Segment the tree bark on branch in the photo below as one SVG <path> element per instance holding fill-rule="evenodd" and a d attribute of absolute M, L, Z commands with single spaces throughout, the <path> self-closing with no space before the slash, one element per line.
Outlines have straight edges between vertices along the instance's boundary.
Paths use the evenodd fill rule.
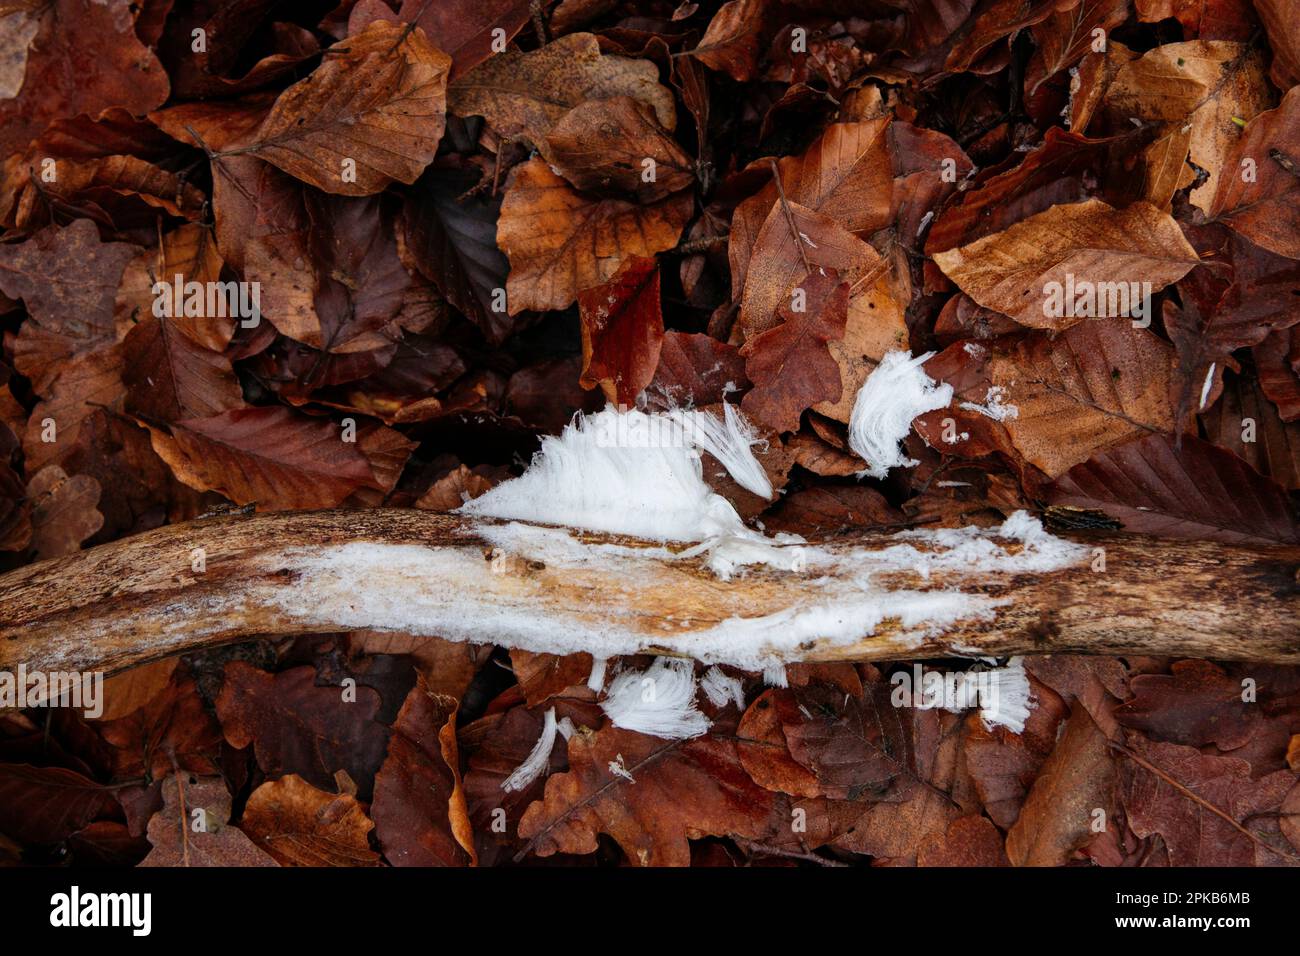
<path fill-rule="evenodd" d="M 497 555 L 471 522 L 453 515 L 382 509 L 219 516 L 161 528 L 0 576 L 0 668 L 115 672 L 153 660 L 254 636 L 378 629 L 538 649 L 538 627 L 569 636 L 598 657 L 631 651 L 604 643 L 615 632 L 644 651 L 692 656 L 692 636 L 725 622 L 762 617 L 809 600 L 810 575 L 758 569 L 724 583 L 695 559 L 666 560 L 660 545 L 574 532 L 584 543 L 631 545 L 639 556 L 575 567 L 548 567 L 542 562 Z M 1105 550 L 1105 572 L 1084 565 L 1046 574 L 963 575 L 890 573 L 877 583 L 918 592 L 958 589 L 1000 601 L 991 618 L 958 621 L 936 635 L 919 640 L 890 618 L 853 642 L 805 641 L 788 661 L 883 660 L 953 656 L 1061 653 L 1169 655 L 1300 663 L 1300 549 L 1243 547 L 1107 533 L 1070 534 L 1071 540 Z M 821 543 L 830 551 L 895 544 L 890 536 L 866 534 Z M 346 563 L 360 544 L 371 562 L 352 571 Z"/>

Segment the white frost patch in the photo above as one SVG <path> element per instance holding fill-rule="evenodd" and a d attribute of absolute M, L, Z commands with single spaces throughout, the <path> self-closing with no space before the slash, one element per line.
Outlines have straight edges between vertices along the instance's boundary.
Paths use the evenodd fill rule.
<path fill-rule="evenodd" d="M 960 403 L 959 408 L 979 413 L 997 422 L 1018 418 L 1018 407 L 1014 405 L 1005 403 L 1006 392 L 1001 386 L 991 386 L 986 393 L 985 402 L 981 404 L 966 402 Z"/>
<path fill-rule="evenodd" d="M 923 413 L 947 406 L 952 401 L 953 389 L 949 384 L 936 384 L 921 367 L 934 353 L 913 357 L 909 352 L 895 351 L 886 354 L 861 387 L 850 416 L 848 440 L 851 449 L 866 461 L 869 466 L 860 474 L 883 479 L 891 467 L 913 467 L 918 463 L 901 454 L 900 444 L 910 432 L 913 419 Z"/>
<path fill-rule="evenodd" d="M 593 657 L 593 665 L 586 686 L 594 692 L 599 693 L 603 690 L 606 677 L 607 663 L 607 658 Z"/>
<path fill-rule="evenodd" d="M 676 409 L 662 414 L 607 408 L 593 415 L 576 417 L 560 436 L 543 438 L 541 448 L 524 474 L 497 486 L 458 509 L 464 515 L 565 526 L 665 542 L 699 542 L 710 566 L 724 580 L 744 564 L 767 564 L 785 570 L 797 570 L 802 562 L 797 551 L 781 547 L 802 541 L 793 535 L 769 539 L 747 527 L 729 501 L 713 492 L 703 477 L 701 451 L 714 456 L 740 486 L 769 499 L 774 494 L 769 479 L 750 449 L 760 441 L 738 411 L 725 404 L 723 421 L 700 409 Z"/>
<path fill-rule="evenodd" d="M 1032 692 L 1023 664 L 1023 658 L 1017 657 L 1010 660 L 1007 666 L 986 673 L 986 677 L 992 681 L 994 687 L 988 704 L 981 709 L 980 714 L 982 720 L 987 727 L 1003 726 L 1018 734 L 1023 732 L 1031 708 Z"/>
<path fill-rule="evenodd" d="M 738 709 L 744 710 L 744 695 L 743 686 L 739 679 L 728 675 L 715 665 L 708 669 L 701 680 L 700 687 L 711 704 L 716 707 L 725 707 L 729 702 L 735 704 Z"/>
<path fill-rule="evenodd" d="M 1204 410 L 1211 392 L 1217 363 L 1211 363 L 1204 381 L 1200 396 L 1198 410 Z"/>
<path fill-rule="evenodd" d="M 622 753 L 618 753 L 615 760 L 609 761 L 607 767 L 614 776 L 619 777 L 635 784 L 635 778 L 626 767 Z"/>
<path fill-rule="evenodd" d="M 955 623 L 992 619 L 1003 600 L 961 590 L 960 580 L 1020 572 L 1045 573 L 1084 563 L 1092 557 L 1086 548 L 1051 536 L 1033 516 L 1018 511 L 997 528 L 918 530 L 899 533 L 887 548 L 830 548 L 805 546 L 806 576 L 790 588 L 787 606 L 755 611 L 737 595 L 731 616 L 719 621 L 669 622 L 646 616 L 637 582 L 662 577 L 664 565 L 682 558 L 666 548 L 584 542 L 563 529 L 512 524 L 480 526 L 477 533 L 523 562 L 541 562 L 546 572 L 611 589 L 588 602 L 563 608 L 547 604 L 548 585 L 527 575 L 495 574 L 478 550 L 355 542 L 270 556 L 267 571 L 292 566 L 298 574 L 296 587 L 268 586 L 259 599 L 280 610 L 287 622 L 308 629 L 385 629 L 473 642 L 491 640 L 508 647 L 561 655 L 583 652 L 606 658 L 657 649 L 753 671 L 807 658 L 811 641 L 824 647 L 850 644 L 874 634 L 884 621 L 898 622 L 880 641 L 907 652 L 939 638 Z M 879 575 L 899 572 L 953 575 L 953 587 L 921 591 L 879 582 Z M 155 609 L 160 635 L 193 631 L 193 615 L 179 607 Z M 728 587 L 719 582 L 719 599 L 726 608 Z"/>
<path fill-rule="evenodd" d="M 767 686 L 784 688 L 789 686 L 788 675 L 784 664 L 774 664 L 765 668 L 763 672 L 763 681 Z"/>
<path fill-rule="evenodd" d="M 546 712 L 540 737 L 528 756 L 501 785 L 501 789 L 507 792 L 521 791 L 532 784 L 548 767 L 551 753 L 558 730 L 555 711 L 554 706 Z"/>
<path fill-rule="evenodd" d="M 697 688 L 692 660 L 659 657 L 644 671 L 626 671 L 614 677 L 601 708 L 615 726 L 645 734 L 670 739 L 682 739 L 700 736 L 708 731 L 711 722 L 697 707 L 695 697 Z"/>

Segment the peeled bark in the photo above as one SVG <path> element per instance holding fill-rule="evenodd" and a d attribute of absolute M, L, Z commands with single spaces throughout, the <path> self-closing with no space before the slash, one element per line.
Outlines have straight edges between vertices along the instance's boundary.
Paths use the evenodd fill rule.
<path fill-rule="evenodd" d="M 0 669 L 115 671 L 171 655 L 257 636 L 381 629 L 546 650 L 535 633 L 543 625 L 599 657 L 630 651 L 604 636 L 617 634 L 643 651 L 693 656 L 693 636 L 727 621 L 772 615 L 808 599 L 816 576 L 760 568 L 722 582 L 696 559 L 667 560 L 661 547 L 602 535 L 576 535 L 583 543 L 628 545 L 641 550 L 578 567 L 556 567 L 510 555 L 496 557 L 473 523 L 459 517 L 408 510 L 367 510 L 220 516 L 166 527 L 0 576 Z M 1094 571 L 1088 562 L 1061 571 L 991 575 L 890 573 L 876 583 L 923 593 L 955 590 L 1003 600 L 990 617 L 958 621 L 921 640 L 890 618 L 850 642 L 811 639 L 782 659 L 811 661 L 913 659 L 929 657 L 1060 653 L 1169 655 L 1300 663 L 1300 549 L 1242 547 L 1114 534 L 1087 534 L 1070 540 L 1105 550 L 1105 571 Z M 822 543 L 832 551 L 896 543 L 886 535 L 868 535 Z M 739 629 L 736 640 L 766 641 Z M 200 554 L 206 568 L 193 570 Z"/>

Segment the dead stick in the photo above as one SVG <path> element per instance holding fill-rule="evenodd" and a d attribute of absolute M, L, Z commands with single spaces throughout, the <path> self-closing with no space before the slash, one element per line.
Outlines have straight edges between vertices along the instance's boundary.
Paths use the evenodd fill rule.
<path fill-rule="evenodd" d="M 493 552 L 477 527 L 459 517 L 405 509 L 224 515 L 158 529 L 68 556 L 27 566 L 0 577 L 0 669 L 115 671 L 176 654 L 257 636 L 374 628 L 538 650 L 585 650 L 604 657 L 638 650 L 694 656 L 710 629 L 824 603 L 813 574 L 757 569 L 725 583 L 694 559 L 666 559 L 663 549 L 609 536 L 582 535 L 583 542 L 633 546 L 573 567 Z M 852 641 L 806 640 L 782 659 L 811 661 L 916 659 L 957 654 L 1000 656 L 1024 653 L 1145 654 L 1300 663 L 1300 549 L 1244 547 L 1101 533 L 1074 539 L 1106 551 L 1104 572 L 1085 565 L 1045 574 L 888 575 L 875 583 L 916 593 L 957 589 L 998 602 L 991 616 L 959 620 L 936 634 L 921 637 L 889 618 Z M 737 652 L 761 654 L 772 630 L 740 628 L 733 633 Z M 895 543 L 883 534 L 824 542 L 831 552 Z"/>

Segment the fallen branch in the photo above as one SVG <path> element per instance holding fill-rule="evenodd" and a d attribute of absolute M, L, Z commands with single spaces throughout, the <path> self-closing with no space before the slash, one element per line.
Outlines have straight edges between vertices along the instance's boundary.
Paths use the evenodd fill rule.
<path fill-rule="evenodd" d="M 1078 543 L 1105 550 L 1105 571 L 1094 571 L 1090 562 L 1050 573 L 890 573 L 872 579 L 889 592 L 943 598 L 958 593 L 986 602 L 986 611 L 923 634 L 889 617 L 849 640 L 810 639 L 774 652 L 783 617 L 794 607 L 829 612 L 838 574 L 757 569 L 722 582 L 697 558 L 677 558 L 662 546 L 606 536 L 537 528 L 579 551 L 577 558 L 548 562 L 522 551 L 504 552 L 484 538 L 494 527 L 452 515 L 383 509 L 222 516 L 169 526 L 0 576 L 0 668 L 115 672 L 144 662 L 257 635 L 381 629 L 566 653 L 585 649 L 600 658 L 639 650 L 742 662 L 766 656 L 805 661 L 908 659 L 943 656 L 1054 653 L 1174 655 L 1300 663 L 1299 549 L 1260 549 L 1109 534 L 1072 537 Z M 898 543 L 879 535 L 824 542 L 824 550 L 839 555 Z M 733 653 L 717 654 L 718 629 L 735 641 Z"/>

